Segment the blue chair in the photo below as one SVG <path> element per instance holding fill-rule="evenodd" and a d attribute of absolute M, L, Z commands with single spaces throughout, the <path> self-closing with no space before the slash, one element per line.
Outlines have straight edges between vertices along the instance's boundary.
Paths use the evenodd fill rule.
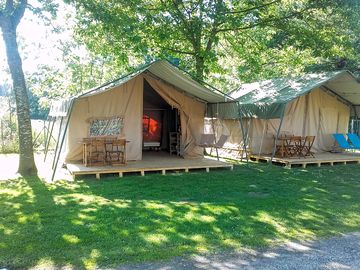
<path fill-rule="evenodd" d="M 332 134 L 338 144 L 340 148 L 345 149 L 355 149 L 355 147 L 354 146 L 349 144 L 344 135 L 340 133 L 334 133 L 336 134 Z"/>
<path fill-rule="evenodd" d="M 353 133 L 349 133 L 347 134 L 348 138 L 352 144 L 353 145 L 353 149 L 360 149 L 360 138 L 357 136 L 358 135 Z"/>

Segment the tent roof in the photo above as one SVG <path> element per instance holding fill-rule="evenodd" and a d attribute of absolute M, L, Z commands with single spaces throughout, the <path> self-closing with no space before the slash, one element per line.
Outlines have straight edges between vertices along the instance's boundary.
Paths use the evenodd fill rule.
<path fill-rule="evenodd" d="M 211 90 L 193 79 L 191 76 L 186 73 L 165 60 L 158 60 L 141 67 L 134 71 L 112 81 L 96 87 L 69 99 L 65 100 L 59 100 L 53 103 L 50 109 L 49 116 L 65 116 L 70 107 L 71 100 L 87 97 L 99 94 L 110 90 L 123 84 L 141 74 L 146 72 L 172 85 L 181 91 L 188 95 L 199 99 L 204 102 L 211 103 L 224 102 L 226 98 L 223 94 L 215 89 Z"/>
<path fill-rule="evenodd" d="M 239 116 L 239 112 L 244 117 L 255 117 L 268 119 L 281 117 L 287 103 L 315 89 L 319 88 L 324 90 L 335 96 L 343 102 L 349 105 L 360 106 L 360 83 L 353 74 L 348 71 L 334 71 L 315 74 L 306 74 L 299 77 L 279 78 L 246 84 L 244 84 L 238 89 L 229 94 L 232 98 L 239 102 L 240 106 L 240 110 L 236 109 L 235 104 L 230 105 L 222 104 L 216 108 L 219 117 L 236 118 Z"/>
<path fill-rule="evenodd" d="M 300 77 L 288 78 L 277 78 L 269 80 L 251 83 L 247 84 L 243 84 L 240 88 L 229 94 L 236 100 L 241 104 L 269 104 L 278 103 L 276 104 L 286 103 L 316 88 L 322 87 L 343 99 L 346 102 L 353 105 L 360 105 L 360 85 L 358 80 L 348 71 L 336 71 L 334 72 L 330 72 L 315 74 L 306 74 Z"/>
<path fill-rule="evenodd" d="M 182 91 L 187 94 L 197 98 L 205 102 L 222 102 L 226 99 L 223 95 L 207 88 L 192 78 L 187 74 L 167 61 L 163 60 L 158 60 L 140 68 L 133 72 L 104 85 L 95 88 L 85 93 L 80 95 L 79 97 L 87 97 L 93 95 L 95 95 L 114 88 L 125 83 L 135 77 L 144 72 L 148 72 L 166 82 L 174 86 L 178 89 Z"/>

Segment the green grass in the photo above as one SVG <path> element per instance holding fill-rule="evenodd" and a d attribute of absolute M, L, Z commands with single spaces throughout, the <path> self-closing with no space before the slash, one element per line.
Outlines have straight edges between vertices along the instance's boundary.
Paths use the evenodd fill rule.
<path fill-rule="evenodd" d="M 18 268 L 22 269 L 39 265 L 61 267 L 92 268 L 96 266 L 113 266 L 123 263 L 165 259 L 181 255 L 239 249 L 243 247 L 253 248 L 277 244 L 289 239 L 312 239 L 360 229 L 360 166 L 354 165 L 289 170 L 273 166 L 259 164 L 237 166 L 234 171 L 216 171 L 209 173 L 199 173 L 126 177 L 120 180 L 115 178 L 105 178 L 100 181 L 93 179 L 46 184 L 35 178 L 11 180 L 0 184 L 0 267 Z"/>

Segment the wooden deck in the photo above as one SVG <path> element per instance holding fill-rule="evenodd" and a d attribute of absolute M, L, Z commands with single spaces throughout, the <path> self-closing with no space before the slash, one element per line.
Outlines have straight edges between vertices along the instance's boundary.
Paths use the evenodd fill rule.
<path fill-rule="evenodd" d="M 159 172 L 164 175 L 170 171 L 181 171 L 188 172 L 191 170 L 197 170 L 202 169 L 208 172 L 212 169 L 219 168 L 226 168 L 233 169 L 233 165 L 228 163 L 208 158 L 198 159 L 184 159 L 177 156 L 162 152 L 144 152 L 142 161 L 129 161 L 126 165 L 112 166 L 97 166 L 87 167 L 82 164 L 77 164 L 71 163 L 67 164 L 67 168 L 74 177 L 78 175 L 95 175 L 98 180 L 102 174 L 118 174 L 120 178 L 127 173 L 138 173 L 142 176 L 144 176 L 146 172 Z"/>
<path fill-rule="evenodd" d="M 300 166 L 305 168 L 309 165 L 315 165 L 319 167 L 322 165 L 332 165 L 339 164 L 356 163 L 360 164 L 360 153 L 320 153 L 315 155 L 315 157 L 297 158 L 284 158 L 274 157 L 272 162 L 275 164 L 283 165 L 288 168 L 290 168 L 293 166 Z M 254 155 L 250 155 L 250 159 L 254 161 L 270 162 L 272 156 L 268 155 L 262 155 L 260 156 L 252 154 Z"/>

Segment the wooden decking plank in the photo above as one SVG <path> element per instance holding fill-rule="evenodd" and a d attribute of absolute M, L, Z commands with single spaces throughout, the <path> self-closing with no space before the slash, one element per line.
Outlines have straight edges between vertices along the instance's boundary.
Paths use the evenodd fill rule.
<path fill-rule="evenodd" d="M 77 164 L 71 163 L 66 166 L 72 175 L 95 175 L 99 179 L 101 174 L 117 174 L 122 178 L 124 173 L 140 173 L 143 177 L 146 172 L 151 172 L 158 171 L 165 176 L 166 171 L 182 171 L 189 172 L 189 170 L 201 169 L 205 169 L 206 171 L 210 171 L 210 168 L 228 168 L 232 169 L 234 165 L 223 162 L 211 159 L 205 159 L 196 160 L 190 159 L 188 160 L 177 157 L 166 155 L 156 155 L 150 157 L 146 156 L 142 161 L 129 162 L 125 165 L 117 166 L 87 167 L 81 164 Z"/>
<path fill-rule="evenodd" d="M 337 153 L 326 153 L 324 154 L 316 154 L 314 158 L 303 158 L 299 159 L 283 158 L 277 158 L 279 157 L 273 159 L 273 163 L 279 163 L 284 165 L 289 168 L 293 165 L 299 165 L 306 168 L 306 166 L 311 164 L 315 164 L 319 167 L 324 164 L 328 164 L 332 166 L 336 164 L 347 164 L 351 162 L 356 162 L 360 164 L 360 154 L 353 154 L 345 153 L 341 154 Z M 269 156 L 251 156 L 251 160 L 252 159 L 269 162 L 272 158 Z"/>

